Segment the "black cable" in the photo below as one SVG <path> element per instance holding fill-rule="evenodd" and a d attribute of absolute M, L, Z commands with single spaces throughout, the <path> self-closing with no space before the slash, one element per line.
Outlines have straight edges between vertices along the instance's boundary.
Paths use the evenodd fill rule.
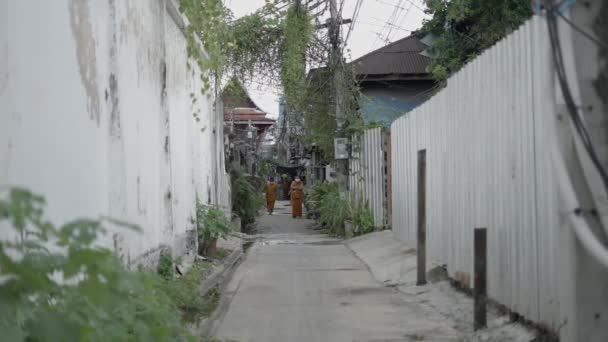
<path fill-rule="evenodd" d="M 557 15 L 561 18 L 567 23 L 575 30 L 585 37 L 599 46 L 608 49 L 608 43 L 602 41 L 593 36 L 579 27 L 557 10 Z"/>
<path fill-rule="evenodd" d="M 602 180 L 605 191 L 608 191 L 608 175 L 605 170 L 599 159 L 588 132 L 582 120 L 575 102 L 572 95 L 568 82 L 565 70 L 561 45 L 558 34 L 558 30 L 556 16 L 556 10 L 549 0 L 545 0 L 548 9 L 547 16 L 547 23 L 552 49 L 552 53 L 556 71 L 562 92 L 568 112 L 578 134 L 593 164 L 597 170 Z"/>

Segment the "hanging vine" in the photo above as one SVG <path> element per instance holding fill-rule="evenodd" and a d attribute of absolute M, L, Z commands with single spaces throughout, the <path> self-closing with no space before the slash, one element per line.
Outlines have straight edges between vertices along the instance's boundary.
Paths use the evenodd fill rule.
<path fill-rule="evenodd" d="M 290 122 L 294 126 L 306 126 L 306 144 L 318 146 L 329 159 L 333 157 L 333 140 L 336 135 L 335 111 L 330 100 L 330 87 L 334 86 L 332 77 L 335 67 L 343 74 L 343 84 L 340 88 L 346 125 L 341 133 L 350 136 L 355 135 L 370 127 L 362 121 L 358 109 L 359 90 L 352 66 L 342 63 L 328 67 L 330 45 L 326 32 L 315 28 L 315 20 L 305 7 L 297 8 L 294 2 L 290 3 L 286 10 L 280 8 L 275 1 L 268 0 L 264 7 L 249 15 L 235 19 L 231 11 L 224 6 L 222 0 L 180 0 L 180 10 L 189 19 L 188 38 L 188 55 L 196 61 L 201 71 L 204 87 L 201 91 L 206 92 L 212 84 L 236 79 L 245 86 L 249 82 L 261 82 L 266 85 L 282 87 Z M 203 57 L 200 52 L 201 41 L 208 56 Z"/>
<path fill-rule="evenodd" d="M 306 69 L 306 59 L 307 51 L 313 35 L 314 29 L 311 19 L 305 9 L 292 5 L 288 10 L 284 26 L 284 33 L 282 41 L 281 82 L 286 103 L 291 110 L 300 111 L 303 106 L 303 102 L 305 98 L 303 95 L 305 87 Z"/>

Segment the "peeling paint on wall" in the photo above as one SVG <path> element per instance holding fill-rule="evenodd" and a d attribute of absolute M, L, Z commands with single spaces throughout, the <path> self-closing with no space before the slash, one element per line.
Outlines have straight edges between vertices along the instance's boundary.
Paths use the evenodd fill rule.
<path fill-rule="evenodd" d="M 76 43 L 76 55 L 78 63 L 81 80 L 88 98 L 88 110 L 91 117 L 99 124 L 100 118 L 100 103 L 97 82 L 97 65 L 95 43 L 91 21 L 88 1 L 84 0 L 72 0 L 69 2 L 70 22 L 71 30 Z"/>

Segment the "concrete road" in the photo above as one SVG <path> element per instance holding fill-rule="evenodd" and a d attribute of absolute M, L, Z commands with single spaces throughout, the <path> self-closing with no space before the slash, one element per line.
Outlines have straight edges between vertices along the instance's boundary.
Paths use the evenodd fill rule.
<path fill-rule="evenodd" d="M 260 219 L 259 232 L 264 238 L 252 246 L 245 260 L 236 271 L 226 290 L 230 304 L 216 331 L 216 337 L 244 342 L 249 341 L 269 342 L 274 341 L 415 341 L 423 339 L 427 341 L 454 341 L 458 334 L 439 317 L 431 317 L 417 304 L 406 301 L 400 293 L 375 281 L 366 267 L 342 242 L 317 233 L 311 229 L 313 221 L 293 219 L 282 209 L 283 215 L 264 216 Z M 278 202 L 277 206 L 284 206 L 285 202 Z"/>

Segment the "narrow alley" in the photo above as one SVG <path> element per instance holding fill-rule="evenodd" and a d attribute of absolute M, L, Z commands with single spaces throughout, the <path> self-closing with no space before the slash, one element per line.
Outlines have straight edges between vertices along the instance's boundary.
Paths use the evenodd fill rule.
<path fill-rule="evenodd" d="M 393 288 L 386 287 L 376 281 L 364 263 L 357 258 L 341 241 L 312 230 L 314 222 L 310 220 L 293 220 L 285 202 L 277 202 L 278 214 L 271 216 L 265 215 L 260 218 L 258 233 L 264 237 L 250 249 L 245 261 L 239 266 L 226 290 L 227 295 L 231 297 L 229 308 L 217 332 L 217 337 L 242 341 L 409 341 L 424 336 L 426 340 L 439 341 L 455 340 L 458 335 L 441 317 L 425 317 L 419 305 L 407 301 Z"/>
<path fill-rule="evenodd" d="M 608 21 L 608 0 L 505 0 L 108 0 L 0 1 L 0 177 L 0 341 L 307 342 L 453 341 L 460 342 L 608 342 Z"/>

